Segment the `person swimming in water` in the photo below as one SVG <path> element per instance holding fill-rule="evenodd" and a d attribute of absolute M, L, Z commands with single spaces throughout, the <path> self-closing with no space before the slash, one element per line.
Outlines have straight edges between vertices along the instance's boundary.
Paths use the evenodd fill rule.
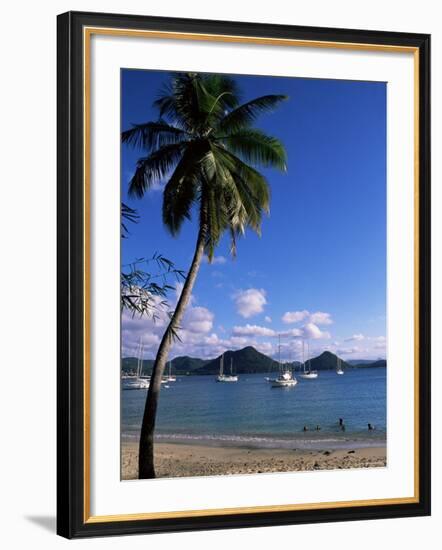
<path fill-rule="evenodd" d="M 344 423 L 343 418 L 339 418 L 339 426 L 340 426 L 342 427 Z"/>
<path fill-rule="evenodd" d="M 368 423 L 368 430 L 370 431 L 374 430 L 374 426 L 370 423 Z"/>

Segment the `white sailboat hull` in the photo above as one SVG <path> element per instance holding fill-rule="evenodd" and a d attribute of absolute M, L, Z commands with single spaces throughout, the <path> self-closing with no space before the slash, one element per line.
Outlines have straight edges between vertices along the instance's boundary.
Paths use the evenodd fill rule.
<path fill-rule="evenodd" d="M 304 379 L 314 379 L 318 378 L 318 374 L 319 373 L 315 372 L 306 373 L 299 374 L 300 377 Z"/>
<path fill-rule="evenodd" d="M 220 367 L 219 374 L 216 378 L 216 382 L 227 383 L 233 383 L 238 381 L 238 376 L 233 374 L 233 359 L 231 359 L 230 372 L 230 374 L 224 374 L 224 355 L 223 353 L 220 359 Z"/>
<path fill-rule="evenodd" d="M 297 384 L 297 380 L 295 379 L 275 379 L 273 380 L 269 380 L 270 383 L 272 388 L 289 387 L 293 387 Z"/>
<path fill-rule="evenodd" d="M 217 382 L 228 383 L 237 382 L 238 380 L 238 376 L 234 375 L 218 375 L 216 379 Z"/>
<path fill-rule="evenodd" d="M 149 387 L 149 382 L 148 380 L 135 377 L 131 378 L 133 379 L 126 378 L 122 380 L 122 389 L 125 390 L 141 390 L 148 389 Z"/>
<path fill-rule="evenodd" d="M 270 383 L 272 388 L 289 387 L 294 387 L 297 383 L 297 379 L 293 375 L 292 370 L 286 370 L 284 371 L 280 370 L 279 376 L 275 379 L 268 379 L 269 383 Z M 279 360 L 280 366 L 281 370 L 281 364 Z"/>

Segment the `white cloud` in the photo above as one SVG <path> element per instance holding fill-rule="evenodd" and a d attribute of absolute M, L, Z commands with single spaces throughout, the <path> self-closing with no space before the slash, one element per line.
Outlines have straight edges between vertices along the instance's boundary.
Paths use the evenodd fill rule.
<path fill-rule="evenodd" d="M 218 356 L 222 353 L 228 350 L 236 350 L 241 349 L 247 346 L 252 346 L 264 353 L 269 353 L 272 348 L 272 344 L 267 342 L 262 342 L 256 341 L 253 337 L 243 336 L 233 336 L 229 338 L 221 338 L 215 333 L 204 335 L 197 335 L 187 332 L 184 339 L 180 342 L 175 342 L 172 349 L 172 356 L 185 355 L 204 358 L 214 358 Z"/>
<path fill-rule="evenodd" d="M 250 289 L 238 291 L 234 296 L 235 303 L 237 312 L 244 318 L 249 318 L 262 312 L 267 302 L 265 290 L 261 289 L 250 288 Z"/>
<path fill-rule="evenodd" d="M 314 323 L 310 322 L 302 327 L 303 335 L 304 339 L 328 339 L 331 337 L 329 332 L 323 331 Z"/>
<path fill-rule="evenodd" d="M 302 360 L 302 339 L 289 339 L 291 340 L 281 342 L 281 360 L 287 361 Z M 272 356 L 276 359 L 279 355 L 279 351 L 275 346 Z"/>
<path fill-rule="evenodd" d="M 137 356 L 140 340 L 144 345 L 144 357 L 149 357 L 156 352 L 161 337 L 165 329 L 167 320 L 167 314 L 159 309 L 156 322 L 151 318 L 144 317 L 140 318 L 138 316 L 134 317 L 128 312 L 124 311 L 122 315 L 122 352 L 123 356 Z"/>
<path fill-rule="evenodd" d="M 283 316 L 282 317 L 282 321 L 287 324 L 294 323 L 296 323 L 304 320 L 309 316 L 309 312 L 306 310 L 302 310 L 304 311 L 291 311 L 285 312 Z"/>
<path fill-rule="evenodd" d="M 143 346 L 143 357 L 149 356 L 154 349 L 159 345 L 160 339 L 159 335 L 146 331 L 140 326 L 139 330 L 131 330 L 123 329 L 122 334 L 124 344 L 123 347 L 123 356 L 137 356 L 139 351 L 140 340 Z"/>
<path fill-rule="evenodd" d="M 203 262 L 208 264 L 215 265 L 222 265 L 226 263 L 227 261 L 227 259 L 223 256 L 214 256 L 211 261 L 209 259 L 207 255 L 203 256 Z"/>
<path fill-rule="evenodd" d="M 373 343 L 372 349 L 375 350 L 385 351 L 387 346 L 387 340 L 385 336 L 379 336 L 375 337 L 369 337 L 366 339 Z"/>
<path fill-rule="evenodd" d="M 387 344 L 387 342 L 386 337 L 381 336 L 373 339 L 375 343 L 373 347 L 374 349 L 379 350 L 386 350 Z"/>
<path fill-rule="evenodd" d="M 178 282 L 175 288 L 175 302 L 168 307 L 161 308 L 161 297 L 152 297 L 157 302 L 156 319 L 145 317 L 133 316 L 125 310 L 122 316 L 122 350 L 123 356 L 136 355 L 141 337 L 145 347 L 144 357 L 155 357 L 159 344 L 170 319 L 168 313 L 174 309 L 177 300 L 182 290 L 183 284 Z M 214 314 L 207 308 L 193 305 L 194 301 L 193 295 L 186 310 L 178 333 L 182 342 L 175 341 L 172 350 L 178 349 L 185 354 L 195 351 L 200 351 L 199 345 L 203 346 L 208 335 L 213 328 Z"/>
<path fill-rule="evenodd" d="M 264 354 L 271 356 L 271 355 L 274 350 L 274 346 L 272 343 L 268 342 L 257 342 L 254 347 L 259 351 Z"/>
<path fill-rule="evenodd" d="M 353 346 L 355 347 L 343 348 L 336 350 L 336 353 L 339 355 L 349 355 L 360 354 L 362 350 L 357 346 Z"/>
<path fill-rule="evenodd" d="M 246 336 L 268 336 L 272 337 L 276 335 L 275 331 L 269 328 L 256 325 L 247 324 L 244 326 L 234 326 L 232 331 L 233 335 Z"/>
<path fill-rule="evenodd" d="M 313 323 L 308 323 L 299 328 L 295 328 L 285 331 L 281 332 L 280 335 L 284 337 L 292 337 L 300 339 L 308 340 L 327 339 L 331 338 L 330 333 L 326 331 L 322 331 L 318 326 Z"/>
<path fill-rule="evenodd" d="M 213 327 L 213 322 L 214 314 L 206 308 L 197 306 L 198 307 L 190 307 L 187 311 L 184 317 L 183 325 L 183 329 L 197 334 L 206 333 L 211 331 Z"/>
<path fill-rule="evenodd" d="M 329 325 L 333 323 L 331 316 L 329 313 L 319 311 L 311 314 L 309 318 L 310 322 L 315 324 L 318 325 Z"/>
<path fill-rule="evenodd" d="M 355 342 L 356 345 L 346 347 L 345 344 L 339 347 L 339 342 L 334 342 L 334 352 L 344 357 L 349 356 L 355 357 L 359 359 L 371 359 L 375 360 L 381 358 L 385 358 L 386 354 L 387 341 L 385 336 L 372 337 L 370 336 L 357 334 L 345 339 L 344 342 Z"/>
<path fill-rule="evenodd" d="M 283 337 L 295 337 L 295 338 L 304 336 L 303 335 L 303 330 L 300 328 L 294 328 L 278 333 Z"/>
<path fill-rule="evenodd" d="M 386 350 L 386 343 L 378 343 L 374 345 L 373 348 L 377 350 Z"/>
<path fill-rule="evenodd" d="M 183 318 L 179 332 L 181 341 L 174 341 L 171 351 L 171 356 L 188 355 L 193 357 L 212 358 L 219 356 L 223 351 L 251 346 L 270 356 L 275 356 L 277 331 L 264 324 L 273 321 L 268 315 L 263 318 L 263 326 L 249 322 L 234 326 L 231 330 L 230 337 L 226 337 L 229 327 L 218 326 L 218 334 L 213 332 L 215 324 L 215 314 L 209 309 L 196 304 L 197 300 L 192 296 Z M 174 296 L 172 293 L 170 306 L 159 312 L 158 318 L 155 323 L 152 319 L 133 317 L 125 311 L 122 318 L 123 356 L 136 355 L 141 335 L 144 345 L 144 358 L 154 358 L 160 342 L 169 321 L 168 310 L 173 310 L 183 287 L 182 283 L 177 283 Z M 311 312 L 286 312 L 300 314 L 305 322 L 280 334 L 288 339 L 284 342 L 282 353 L 293 359 L 299 356 L 302 339 L 313 341 L 317 340 L 322 347 L 322 340 L 330 338 L 330 334 L 311 321 Z M 267 303 L 266 290 L 258 288 L 251 288 L 239 291 L 232 296 L 237 312 L 246 319 L 262 313 Z M 385 338 L 380 337 L 372 340 L 372 345 L 384 345 Z M 328 315 L 324 313 L 325 317 L 317 317 L 319 321 L 327 321 Z"/>
<path fill-rule="evenodd" d="M 365 337 L 363 334 L 359 333 L 358 334 L 354 334 L 350 337 L 349 337 L 344 340 L 348 342 L 355 341 L 361 341 L 365 339 Z"/>
<path fill-rule="evenodd" d="M 319 311 L 311 313 L 307 310 L 302 310 L 298 311 L 286 311 L 282 317 L 282 321 L 287 324 L 291 324 L 300 322 L 308 320 L 308 322 L 317 325 L 329 325 L 333 323 L 330 313 L 323 312 Z"/>

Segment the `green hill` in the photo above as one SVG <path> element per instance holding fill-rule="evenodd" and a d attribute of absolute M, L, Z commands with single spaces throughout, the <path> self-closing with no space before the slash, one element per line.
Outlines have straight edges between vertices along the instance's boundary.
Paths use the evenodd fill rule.
<path fill-rule="evenodd" d="M 375 361 L 369 362 L 364 362 L 351 365 L 355 368 L 375 368 L 384 367 L 384 369 L 387 365 L 387 363 L 385 359 L 380 359 Z"/>
<path fill-rule="evenodd" d="M 134 357 L 126 357 L 122 359 L 122 363 L 121 368 L 124 373 L 133 373 L 136 371 L 138 359 Z M 154 361 L 151 359 L 147 360 L 143 360 L 142 374 L 147 375 L 151 373 L 152 368 Z"/>
<path fill-rule="evenodd" d="M 187 356 L 182 356 L 174 358 L 171 362 L 172 364 L 172 372 L 175 372 L 177 374 L 191 374 L 200 368 L 207 364 L 208 360 L 204 360 L 199 358 L 194 358 Z"/>
<path fill-rule="evenodd" d="M 232 358 L 234 372 L 238 374 L 257 373 L 269 373 L 278 369 L 277 361 L 258 351 L 251 345 L 240 350 L 234 351 L 226 351 L 224 355 L 224 364 L 225 372 L 229 372 Z M 219 372 L 220 362 L 220 356 L 212 360 L 206 360 L 183 356 L 172 359 L 172 373 L 179 375 L 214 375 Z M 328 350 L 310 360 L 310 369 L 319 371 L 336 369 L 337 363 L 337 356 Z M 386 367 L 386 360 L 380 360 L 367 363 L 354 364 L 341 360 L 342 369 L 372 367 Z M 134 357 L 128 357 L 122 359 L 122 371 L 126 373 L 135 372 L 138 360 Z M 143 361 L 143 375 L 150 375 L 154 361 L 151 359 Z M 295 368 L 299 368 L 300 363 L 295 361 L 290 364 Z"/>
<path fill-rule="evenodd" d="M 227 373 L 230 369 L 231 359 L 233 359 L 233 369 L 237 374 L 254 373 L 267 373 L 277 369 L 277 362 L 256 350 L 255 348 L 249 346 L 237 351 L 227 351 L 224 355 L 224 368 Z M 220 366 L 220 356 L 205 365 L 195 371 L 195 374 L 218 374 Z"/>
<path fill-rule="evenodd" d="M 197 369 L 203 366 L 207 363 L 207 360 L 185 356 L 175 358 L 171 361 L 172 365 L 172 373 L 180 375 L 190 374 Z M 133 357 L 127 357 L 122 359 L 122 371 L 125 373 L 135 373 L 137 366 L 137 358 Z M 143 360 L 142 375 L 150 375 L 152 371 L 154 360 L 152 359 Z"/>
<path fill-rule="evenodd" d="M 316 371 L 325 370 L 329 370 L 336 369 L 337 365 L 337 356 L 329 351 L 325 351 L 317 357 L 311 359 L 309 362 L 311 370 L 318 370 Z M 343 369 L 352 368 L 350 364 L 343 360 L 341 360 L 341 366 Z"/>

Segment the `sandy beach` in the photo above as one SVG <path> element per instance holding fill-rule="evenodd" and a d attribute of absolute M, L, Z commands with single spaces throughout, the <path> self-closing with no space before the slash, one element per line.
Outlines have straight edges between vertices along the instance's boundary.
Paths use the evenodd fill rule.
<path fill-rule="evenodd" d="M 171 443 L 157 443 L 155 449 L 156 468 L 158 477 L 182 477 L 207 476 L 233 474 L 249 474 L 277 472 L 382 467 L 386 466 L 386 447 L 312 450 L 264 449 L 232 447 L 217 447 L 202 445 L 194 445 Z M 122 446 L 122 480 L 137 479 L 138 461 L 138 444 L 124 442 Z"/>

